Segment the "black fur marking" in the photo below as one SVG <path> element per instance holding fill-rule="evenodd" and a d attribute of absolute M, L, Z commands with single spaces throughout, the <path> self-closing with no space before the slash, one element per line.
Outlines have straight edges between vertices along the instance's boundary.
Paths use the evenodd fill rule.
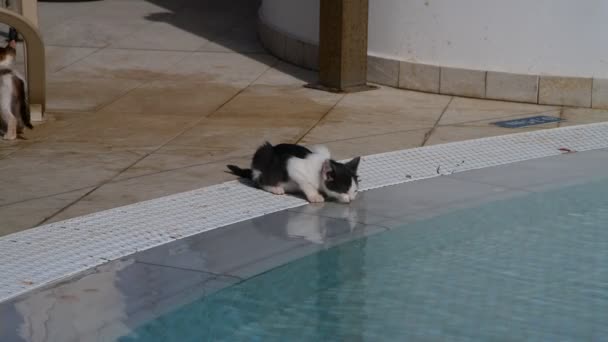
<path fill-rule="evenodd" d="M 355 175 L 352 171 L 343 164 L 339 163 L 335 161 L 331 160 L 330 162 L 331 168 L 328 175 L 328 179 L 325 183 L 326 187 L 330 190 L 337 193 L 347 193 L 351 187 L 353 179 Z"/>
<path fill-rule="evenodd" d="M 256 182 L 261 186 L 276 186 L 289 180 L 287 169 L 287 162 L 290 158 L 294 157 L 303 159 L 313 152 L 303 146 L 292 144 L 281 144 L 274 146 L 267 142 L 259 148 L 254 155 L 252 162 L 252 169 L 262 172 Z"/>
<path fill-rule="evenodd" d="M 252 179 L 252 170 L 250 169 L 243 169 L 235 165 L 227 165 L 227 167 L 230 171 L 233 174 L 239 177 L 247 179 Z"/>
<path fill-rule="evenodd" d="M 33 125 L 31 123 L 31 116 L 24 81 L 15 75 L 13 75 L 13 83 L 16 91 L 20 100 L 18 104 L 19 106 L 19 112 L 24 125 L 30 129 L 33 129 Z"/>
<path fill-rule="evenodd" d="M 251 169 L 243 169 L 234 165 L 226 165 L 231 173 L 240 177 L 249 179 L 253 179 L 253 170 L 259 171 L 260 175 L 256 182 L 259 186 L 276 186 L 283 182 L 287 182 L 289 178 L 287 171 L 287 163 L 289 159 L 294 157 L 303 159 L 313 152 L 305 147 L 293 144 L 280 144 L 273 146 L 267 142 L 257 149 L 252 159 Z"/>
<path fill-rule="evenodd" d="M 360 157 L 357 157 L 353 159 L 345 164 L 344 165 L 355 174 L 357 173 L 357 171 L 360 161 Z"/>
<path fill-rule="evenodd" d="M 12 41 L 17 41 L 19 37 L 18 36 L 18 32 L 12 27 L 9 28 L 8 40 L 9 42 Z"/>
<path fill-rule="evenodd" d="M 280 144 L 273 147 L 275 153 L 282 157 L 286 160 L 290 157 L 296 157 L 302 159 L 306 158 L 309 154 L 313 153 L 309 149 L 303 146 L 294 144 Z M 269 142 L 265 144 L 270 145 Z"/>

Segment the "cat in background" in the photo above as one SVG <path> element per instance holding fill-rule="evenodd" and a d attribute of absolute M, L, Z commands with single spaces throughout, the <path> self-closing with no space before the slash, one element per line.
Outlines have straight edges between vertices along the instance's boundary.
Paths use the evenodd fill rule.
<path fill-rule="evenodd" d="M 22 77 L 13 67 L 16 56 L 16 42 L 12 40 L 3 48 L 0 47 L 0 116 L 2 125 L 0 127 L 4 132 L 3 138 L 6 140 L 15 140 L 19 134 L 23 133 L 24 127 L 33 128 L 30 118 L 29 106 L 25 86 L 25 82 Z"/>
<path fill-rule="evenodd" d="M 253 157 L 250 169 L 243 169 L 234 165 L 226 165 L 234 175 L 254 181 L 258 187 L 273 194 L 282 195 L 286 193 L 303 192 L 309 202 L 314 203 L 324 202 L 325 198 L 322 194 L 343 203 L 348 203 L 355 199 L 358 191 L 358 181 L 357 170 L 361 158 L 357 157 L 346 163 L 341 163 L 331 159 L 329 150 L 324 146 L 316 146 L 309 149 L 303 146 L 294 144 L 281 144 L 274 146 L 267 142 L 258 148 Z"/>

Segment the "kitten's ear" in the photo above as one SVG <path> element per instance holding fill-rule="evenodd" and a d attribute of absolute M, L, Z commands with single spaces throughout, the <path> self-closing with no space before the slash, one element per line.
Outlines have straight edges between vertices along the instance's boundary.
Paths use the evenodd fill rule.
<path fill-rule="evenodd" d="M 16 47 L 16 41 L 14 40 L 10 40 L 7 45 L 7 47 L 9 47 L 15 49 Z"/>
<path fill-rule="evenodd" d="M 354 173 L 356 173 L 360 162 L 360 157 L 357 157 L 353 159 L 345 164 L 346 167 Z"/>
<path fill-rule="evenodd" d="M 331 160 L 328 159 L 323 162 L 322 167 L 321 173 L 323 177 L 324 181 L 329 181 L 333 180 L 332 173 L 333 171 L 331 163 Z"/>

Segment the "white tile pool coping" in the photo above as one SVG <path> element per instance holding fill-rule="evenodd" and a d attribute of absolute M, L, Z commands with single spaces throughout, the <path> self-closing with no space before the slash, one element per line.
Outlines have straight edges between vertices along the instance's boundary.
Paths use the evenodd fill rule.
<path fill-rule="evenodd" d="M 0 302 L 10 299 L 29 291 L 74 275 L 80 272 L 113 260 L 178 239 L 279 211 L 305 205 L 305 201 L 294 197 L 273 195 L 244 185 L 237 181 L 232 181 L 221 184 L 138 203 L 46 225 L 5 236 L 0 238 Z M 608 123 L 594 124 L 536 131 L 390 152 L 363 157 L 360 169 L 362 191 L 459 172 L 563 154 L 564 150 L 581 151 L 608 148 Z"/>

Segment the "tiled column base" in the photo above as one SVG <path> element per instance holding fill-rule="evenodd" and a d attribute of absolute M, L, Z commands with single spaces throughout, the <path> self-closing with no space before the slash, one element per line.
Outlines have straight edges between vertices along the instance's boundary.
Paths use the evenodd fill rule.
<path fill-rule="evenodd" d="M 468 97 L 540 104 L 581 107 L 608 108 L 608 79 L 519 74 L 490 71 L 464 69 L 401 61 L 368 55 L 368 80 L 373 83 L 410 90 Z M 258 23 L 258 33 L 263 46 L 280 59 L 308 69 L 318 70 L 318 45 L 303 41 L 284 33 L 268 24 L 260 17 Z"/>

